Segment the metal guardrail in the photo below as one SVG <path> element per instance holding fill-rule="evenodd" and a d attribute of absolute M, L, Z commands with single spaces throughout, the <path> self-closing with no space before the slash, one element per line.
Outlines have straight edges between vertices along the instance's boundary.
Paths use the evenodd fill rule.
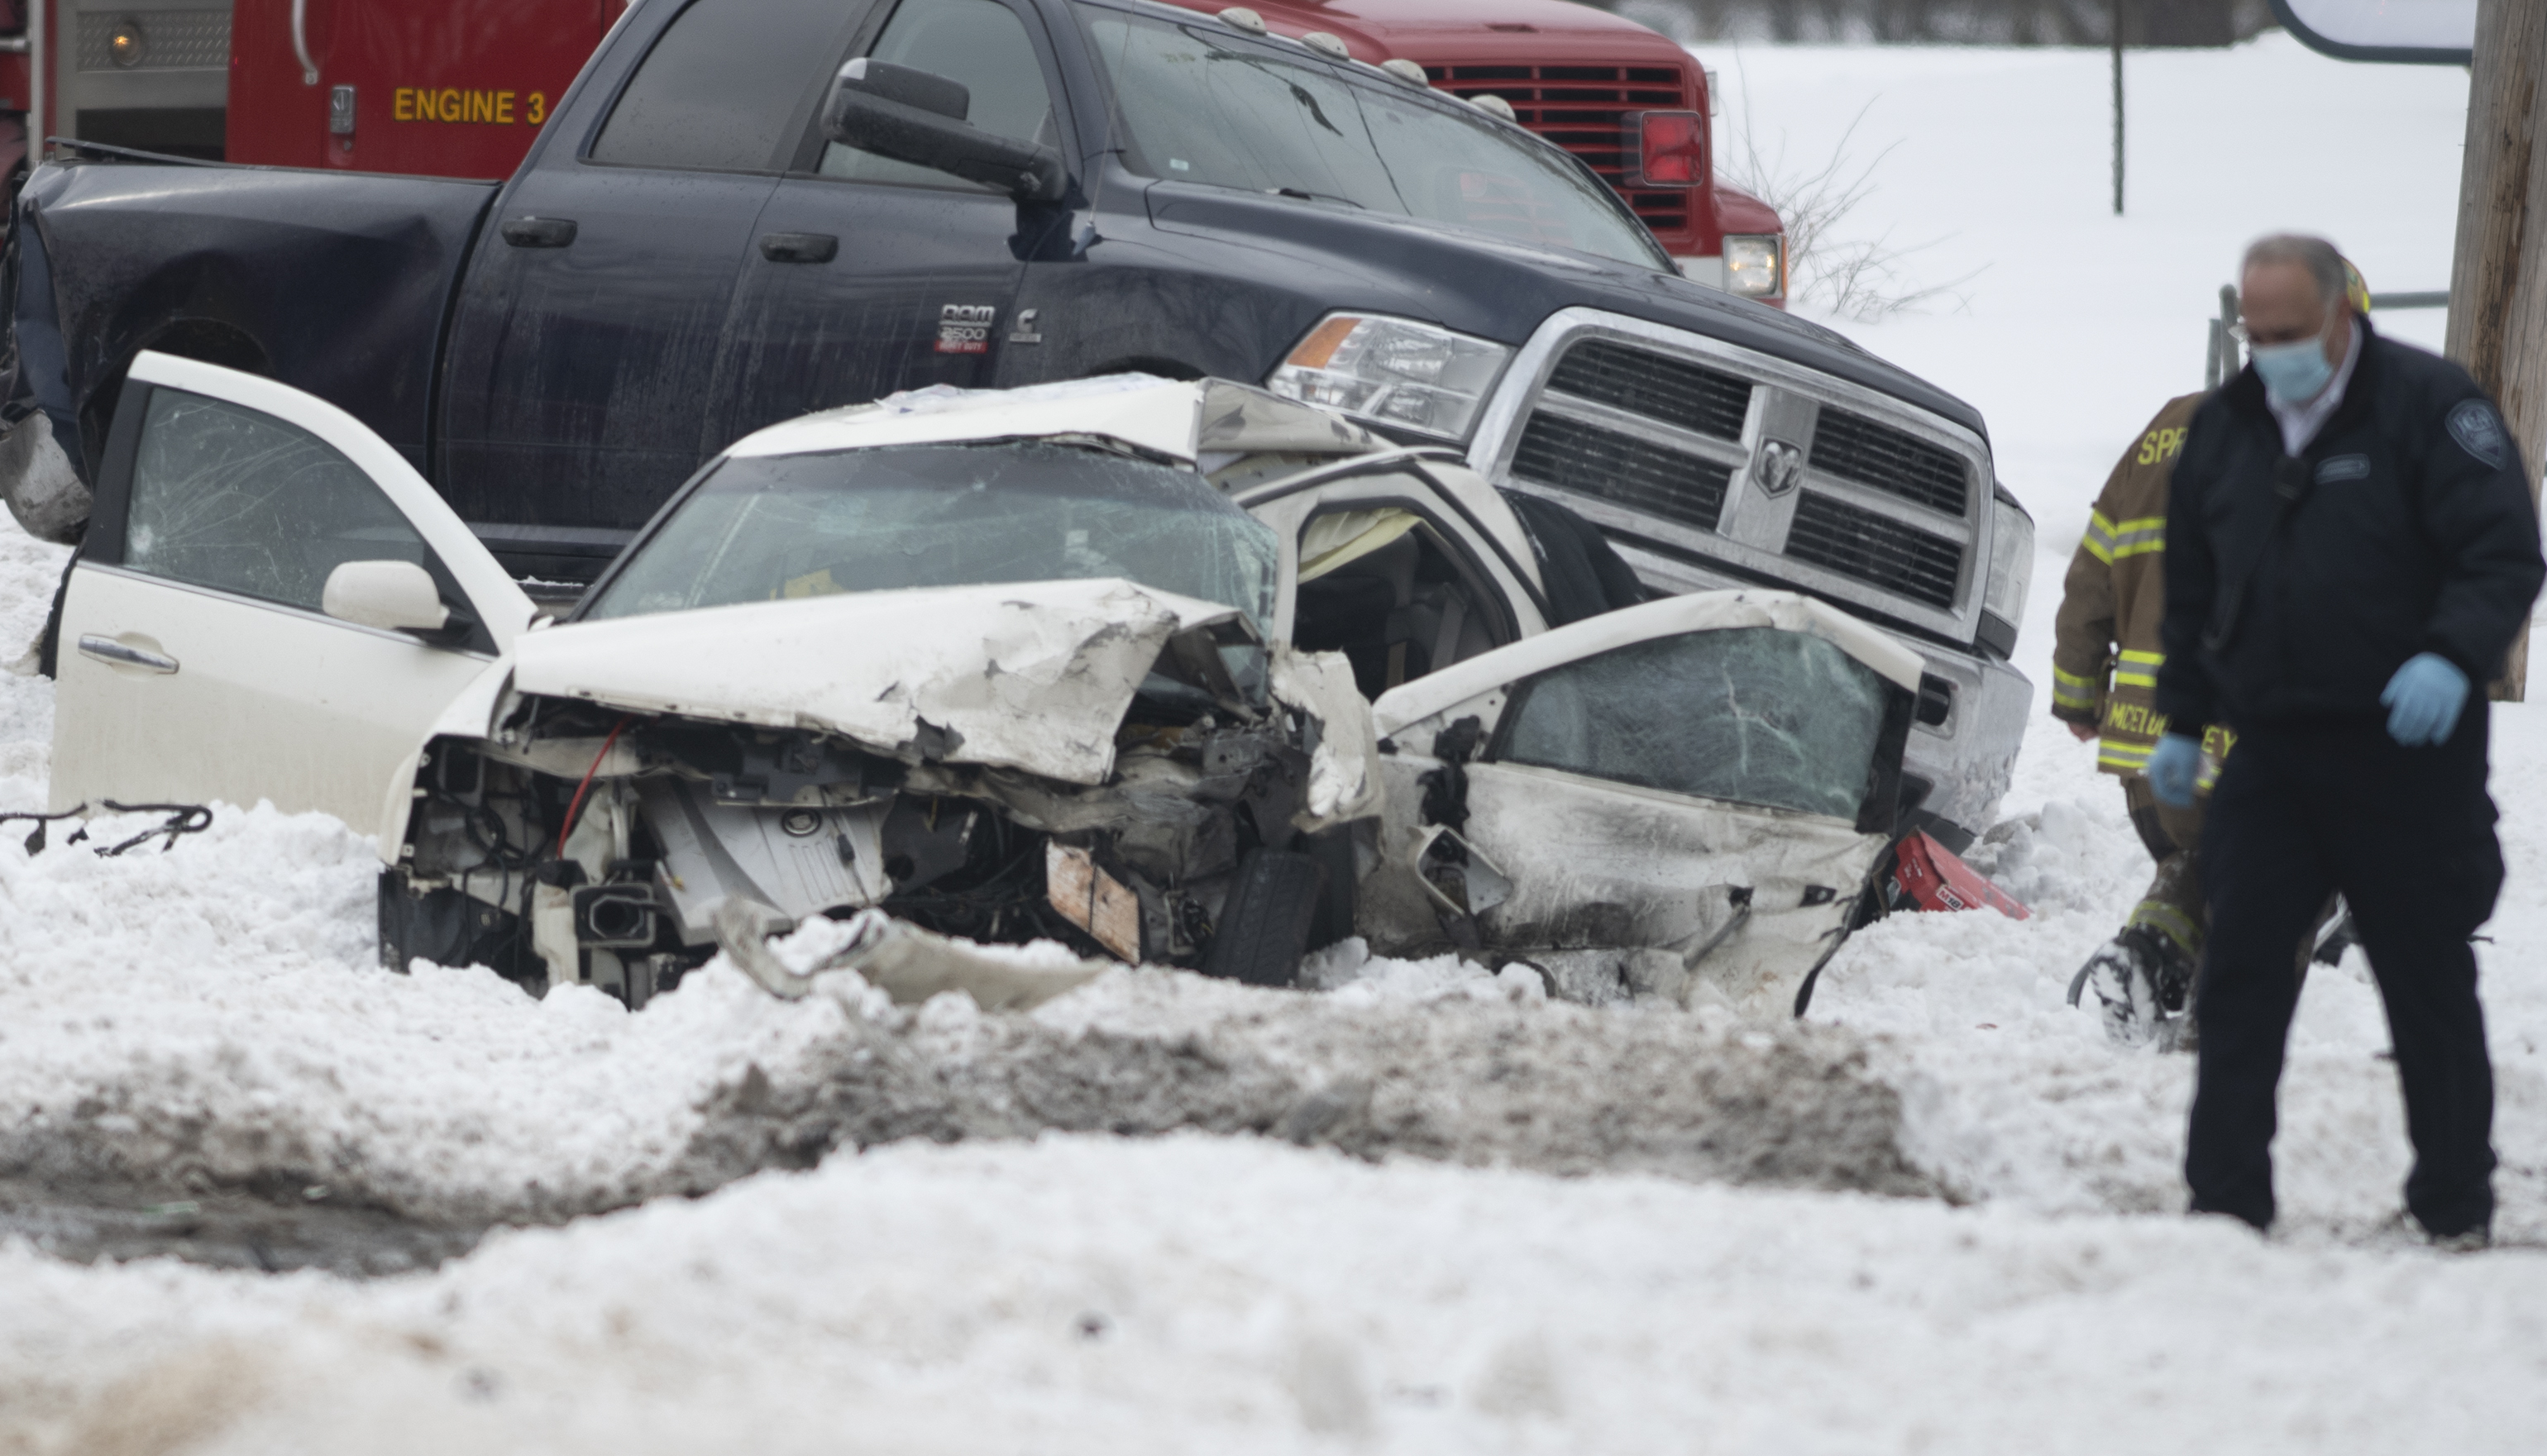
<path fill-rule="evenodd" d="M 2237 375 L 2241 366 L 2237 289 L 2226 284 L 2219 290 L 2219 314 L 2207 322 L 2207 345 L 2204 384 L 2205 390 L 2219 387 Z M 2447 290 L 2370 295 L 2372 312 L 2448 307 L 2450 296 Z"/>

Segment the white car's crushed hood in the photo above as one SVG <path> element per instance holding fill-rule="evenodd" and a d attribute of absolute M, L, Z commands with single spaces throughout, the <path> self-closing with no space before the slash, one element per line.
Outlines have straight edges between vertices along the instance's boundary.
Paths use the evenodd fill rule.
<path fill-rule="evenodd" d="M 1151 666 L 1175 636 L 1237 618 L 1233 608 L 1146 588 L 1120 578 L 857 593 L 684 611 L 569 625 L 526 634 L 515 643 L 514 688 L 521 693 L 577 699 L 624 710 L 834 733 L 897 757 L 1020 770 L 1064 783 L 1098 786 L 1113 772 L 1116 730 Z"/>

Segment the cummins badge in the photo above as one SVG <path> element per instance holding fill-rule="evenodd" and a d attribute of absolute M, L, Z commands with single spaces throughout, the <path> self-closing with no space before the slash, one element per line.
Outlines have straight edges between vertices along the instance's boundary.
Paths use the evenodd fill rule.
<path fill-rule="evenodd" d="M 947 304 L 942 306 L 934 352 L 941 354 L 985 354 L 998 309 L 993 305 Z"/>
<path fill-rule="evenodd" d="M 1762 441 L 1752 472 L 1753 482 L 1762 493 L 1773 497 L 1782 495 L 1793 489 L 1800 479 L 1803 466 L 1803 453 L 1792 444 L 1774 439 Z"/>

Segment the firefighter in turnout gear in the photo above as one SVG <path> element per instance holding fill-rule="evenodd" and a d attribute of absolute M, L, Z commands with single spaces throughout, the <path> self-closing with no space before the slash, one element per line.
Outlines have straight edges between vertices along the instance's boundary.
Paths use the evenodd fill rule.
<path fill-rule="evenodd" d="M 2169 399 L 2113 468 L 2067 571 L 2056 624 L 2052 710 L 2080 739 L 2098 739 L 2098 769 L 2121 778 L 2131 821 L 2157 866 L 2152 883 L 2118 934 L 2083 966 L 2068 989 L 2072 1005 L 2089 986 L 2098 995 L 2108 1036 L 2130 1045 L 2157 1038 L 2166 1046 L 2182 1045 L 2189 997 L 2207 924 L 2199 860 L 2203 812 L 2200 803 L 2181 811 L 2158 804 L 2143 774 L 2166 725 L 2154 707 L 2163 608 L 2163 557 L 2169 475 L 2203 393 Z M 2226 729 L 2214 729 L 2206 741 L 2207 761 L 2215 766 L 2229 746 Z"/>

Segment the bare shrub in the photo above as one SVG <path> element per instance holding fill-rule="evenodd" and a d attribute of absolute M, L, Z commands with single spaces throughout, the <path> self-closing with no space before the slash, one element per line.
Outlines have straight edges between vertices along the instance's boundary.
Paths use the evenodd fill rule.
<path fill-rule="evenodd" d="M 1752 119 L 1746 74 L 1737 146 L 1718 160 L 1728 182 L 1757 197 L 1777 212 L 1787 229 L 1789 300 L 1843 317 L 1872 322 L 1949 300 L 1959 308 L 1970 301 L 1961 290 L 1979 270 L 1941 284 L 1921 285 L 1908 273 L 1907 262 L 1939 240 L 1900 245 L 1889 227 L 1872 238 L 1842 234 L 1841 227 L 1877 193 L 1876 173 L 1898 141 L 1862 160 L 1852 149 L 1868 106 L 1861 109 L 1825 158 L 1790 160 L 1783 130 L 1773 151 L 1764 152 Z"/>

